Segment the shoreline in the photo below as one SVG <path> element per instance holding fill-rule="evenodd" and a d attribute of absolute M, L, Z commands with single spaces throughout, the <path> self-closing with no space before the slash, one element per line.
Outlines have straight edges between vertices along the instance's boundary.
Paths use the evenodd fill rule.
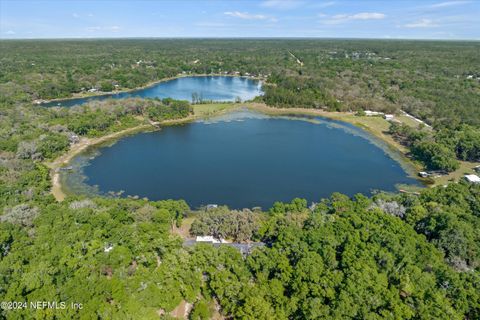
<path fill-rule="evenodd" d="M 295 108 L 280 108 L 270 107 L 263 103 L 257 103 L 253 102 L 248 104 L 246 107 L 252 110 L 269 115 L 302 115 L 317 116 L 332 120 L 348 123 L 367 132 L 386 145 L 389 149 L 389 151 L 394 153 L 401 158 L 397 159 L 404 170 L 413 178 L 425 184 L 425 180 L 418 177 L 416 173 L 422 171 L 422 167 L 417 163 L 416 163 L 406 155 L 407 149 L 390 137 L 379 130 L 375 130 L 371 127 L 360 122 L 361 118 L 356 117 L 354 112 L 331 112 L 317 109 Z"/>
<path fill-rule="evenodd" d="M 443 176 L 433 178 L 433 183 L 418 176 L 418 172 L 425 171 L 423 165 L 406 156 L 409 150 L 395 140 L 389 135 L 371 125 L 364 123 L 368 121 L 373 122 L 377 119 L 386 123 L 383 118 L 375 117 L 358 117 L 352 112 L 332 112 L 316 109 L 294 108 L 278 108 L 270 107 L 262 103 L 249 103 L 249 107 L 253 110 L 272 115 L 285 115 L 292 114 L 318 116 L 333 120 L 349 123 L 366 131 L 384 143 L 394 153 L 400 157 L 400 164 L 411 177 L 421 182 L 425 187 L 432 188 L 437 186 L 446 185 L 452 182 L 457 182 L 462 178 L 464 174 L 479 174 L 475 171 L 475 167 L 480 166 L 480 162 L 469 162 L 459 160 L 460 165 L 459 169 Z M 402 123 L 408 124 L 411 120 L 411 116 L 402 112 L 396 119 L 400 118 Z M 418 120 L 414 120 L 418 124 Z"/>
<path fill-rule="evenodd" d="M 405 155 L 405 148 L 378 130 L 373 130 L 364 124 L 356 121 L 354 113 L 342 112 L 329 112 L 321 110 L 313 110 L 301 108 L 288 108 L 282 109 L 270 107 L 263 103 L 251 102 L 247 103 L 224 103 L 202 104 L 194 105 L 194 114 L 182 119 L 167 120 L 160 122 L 152 122 L 129 128 L 100 137 L 96 138 L 82 138 L 80 142 L 75 145 L 68 151 L 51 162 L 45 164 L 49 168 L 52 181 L 51 192 L 57 201 L 63 201 L 68 194 L 62 184 L 60 176 L 61 173 L 59 169 L 68 165 L 72 159 L 89 148 L 94 147 L 112 140 L 116 140 L 135 133 L 145 132 L 152 129 L 159 130 L 163 126 L 168 126 L 191 122 L 200 119 L 205 119 L 235 111 L 240 108 L 244 108 L 264 114 L 272 116 L 291 115 L 304 115 L 317 116 L 351 124 L 370 134 L 384 144 L 389 150 L 384 152 L 391 152 L 395 154 L 396 158 L 391 155 L 393 159 L 399 163 L 408 175 L 420 182 L 425 182 L 415 175 L 416 171 L 422 169 Z M 210 110 L 213 106 L 214 110 Z"/>
<path fill-rule="evenodd" d="M 106 96 L 124 93 L 129 93 L 140 90 L 147 89 L 161 83 L 187 77 L 220 77 L 218 76 L 227 77 L 233 77 L 244 78 L 254 80 L 261 82 L 266 83 L 266 79 L 264 78 L 248 76 L 244 76 L 227 74 L 228 75 L 222 74 L 180 74 L 170 77 L 164 78 L 150 82 L 142 86 L 137 87 L 132 89 L 126 89 L 108 92 L 102 92 L 90 93 L 86 92 L 82 93 L 75 93 L 70 97 L 50 99 L 40 99 L 32 101 L 33 104 L 40 106 L 44 104 L 55 102 L 72 100 L 77 99 L 81 99 L 93 97 L 97 97 Z"/>
<path fill-rule="evenodd" d="M 68 164 L 74 157 L 88 149 L 88 148 L 108 141 L 143 129 L 147 129 L 153 127 L 149 124 L 144 124 L 142 125 L 126 129 L 97 138 L 82 138 L 78 143 L 74 145 L 65 153 L 51 162 L 46 163 L 46 165 L 50 170 L 50 175 L 52 183 L 51 192 L 57 201 L 62 201 L 65 199 L 66 195 L 63 190 L 60 179 L 60 169 Z"/>
<path fill-rule="evenodd" d="M 143 124 L 116 132 L 108 134 L 104 136 L 96 138 L 83 138 L 76 144 L 71 147 L 67 152 L 50 162 L 46 162 L 45 164 L 50 170 L 50 175 L 52 183 L 51 191 L 50 191 L 57 201 L 63 201 L 67 195 L 65 192 L 61 182 L 59 169 L 68 165 L 72 159 L 89 148 L 133 134 L 141 132 L 147 132 L 149 129 L 158 130 L 162 128 L 156 126 L 166 126 L 189 122 L 195 120 L 195 116 L 192 115 L 187 118 L 167 120 L 156 123 Z"/>
<path fill-rule="evenodd" d="M 149 130 L 161 130 L 161 126 L 169 126 L 192 122 L 193 121 L 230 112 L 242 106 L 239 104 L 223 104 L 219 103 L 215 106 L 229 106 L 222 109 L 216 110 L 212 113 L 205 113 L 201 110 L 202 106 L 210 106 L 208 105 L 194 105 L 194 114 L 190 115 L 187 117 L 178 119 L 166 120 L 159 122 L 152 122 L 139 125 L 99 137 L 95 138 L 90 138 L 84 137 L 78 143 L 74 145 L 65 153 L 50 162 L 45 162 L 45 164 L 50 170 L 50 174 L 52 185 L 50 192 L 55 198 L 59 202 L 64 200 L 67 195 L 61 182 L 59 169 L 68 165 L 72 159 L 89 148 L 94 147 L 113 140 L 117 140 L 126 136 L 137 133 L 145 132 Z"/>

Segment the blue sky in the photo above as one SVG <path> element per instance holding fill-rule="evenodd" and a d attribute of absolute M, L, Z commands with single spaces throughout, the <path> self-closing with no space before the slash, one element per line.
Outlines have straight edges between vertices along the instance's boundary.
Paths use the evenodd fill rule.
<path fill-rule="evenodd" d="M 333 38 L 452 39 L 469 39 L 480 40 L 480 0 L 395 1 L 329 0 L 307 1 L 270 0 L 260 1 L 186 1 L 110 1 L 106 0 L 88 1 L 44 1 L 0 0 L 0 39 L 19 38 L 92 38 L 143 37 L 310 37 Z"/>

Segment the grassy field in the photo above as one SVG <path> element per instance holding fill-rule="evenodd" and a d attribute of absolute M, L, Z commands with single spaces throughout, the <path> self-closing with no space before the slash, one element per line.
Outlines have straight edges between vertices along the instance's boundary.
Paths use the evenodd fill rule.
<path fill-rule="evenodd" d="M 195 118 L 206 118 L 226 112 L 235 108 L 237 108 L 242 104 L 228 103 L 212 103 L 208 104 L 197 104 L 193 106 Z"/>
<path fill-rule="evenodd" d="M 190 233 L 190 228 L 192 224 L 195 219 L 195 216 L 187 216 L 189 217 L 185 217 L 182 221 L 181 227 L 178 227 L 174 226 L 172 230 L 171 230 L 173 234 L 180 236 L 181 238 L 185 240 L 186 239 L 191 238 Z"/>
<path fill-rule="evenodd" d="M 460 163 L 460 168 L 455 171 L 447 175 L 436 178 L 434 178 L 435 183 L 434 186 L 439 185 L 444 185 L 450 182 L 457 181 L 459 181 L 466 174 L 477 174 L 474 169 L 474 167 L 480 165 L 480 163 L 476 162 L 471 162 L 459 161 Z"/>
<path fill-rule="evenodd" d="M 405 115 L 401 114 L 395 117 L 395 118 L 401 122 L 412 127 L 417 128 L 419 127 L 420 123 L 416 121 L 410 117 L 409 117 Z"/>

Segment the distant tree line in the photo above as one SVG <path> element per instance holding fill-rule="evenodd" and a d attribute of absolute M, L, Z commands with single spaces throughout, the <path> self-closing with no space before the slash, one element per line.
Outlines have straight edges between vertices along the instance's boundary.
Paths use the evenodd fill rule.
<path fill-rule="evenodd" d="M 258 76 L 267 79 L 271 86 L 265 86 L 265 102 L 271 106 L 288 107 L 325 108 L 338 111 L 367 109 L 394 113 L 402 109 L 434 125 L 466 123 L 473 125 L 480 125 L 478 92 L 480 84 L 475 66 L 480 65 L 478 53 L 480 45 L 475 42 L 348 40 L 213 40 L 138 40 L 91 40 L 54 42 L 50 41 L 3 41 L 0 53 L 2 72 L 0 76 L 0 102 L 27 101 L 66 97 L 92 88 L 106 92 L 115 90 L 136 88 L 158 80 L 178 75 L 199 74 L 221 74 Z M 300 66 L 290 53 L 303 62 Z"/>

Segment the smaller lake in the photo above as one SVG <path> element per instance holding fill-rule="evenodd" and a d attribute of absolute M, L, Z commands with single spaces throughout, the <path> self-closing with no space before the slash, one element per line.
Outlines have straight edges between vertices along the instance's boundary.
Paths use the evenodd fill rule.
<path fill-rule="evenodd" d="M 262 94 L 261 81 L 243 77 L 219 76 L 193 76 L 191 77 L 182 77 L 167 81 L 160 82 L 148 87 L 132 91 L 81 98 L 70 99 L 48 102 L 40 105 L 48 108 L 57 106 L 66 107 L 70 107 L 80 105 L 92 101 L 99 101 L 107 99 L 119 99 L 135 97 L 144 98 L 169 98 L 192 101 L 192 94 L 205 101 L 235 101 L 238 97 L 244 102 Z"/>
<path fill-rule="evenodd" d="M 409 176 L 399 162 L 387 152 L 387 146 L 365 131 L 346 123 L 320 118 L 274 117 L 243 110 L 205 121 L 163 128 L 159 131 L 136 134 L 122 139 L 112 145 L 93 149 L 75 158 L 71 163 L 75 170 L 62 175 L 62 181 L 69 192 L 78 193 L 98 192 L 103 193 L 124 191 L 123 196 L 147 197 L 151 200 L 172 199 L 184 199 L 193 208 L 211 203 L 228 205 L 232 208 L 251 208 L 258 205 L 267 210 L 276 201 L 290 201 L 296 197 L 306 198 L 309 202 L 328 197 L 334 192 L 340 192 L 351 196 L 357 193 L 371 194 L 373 190 L 395 191 L 398 184 L 421 185 L 417 180 Z"/>

